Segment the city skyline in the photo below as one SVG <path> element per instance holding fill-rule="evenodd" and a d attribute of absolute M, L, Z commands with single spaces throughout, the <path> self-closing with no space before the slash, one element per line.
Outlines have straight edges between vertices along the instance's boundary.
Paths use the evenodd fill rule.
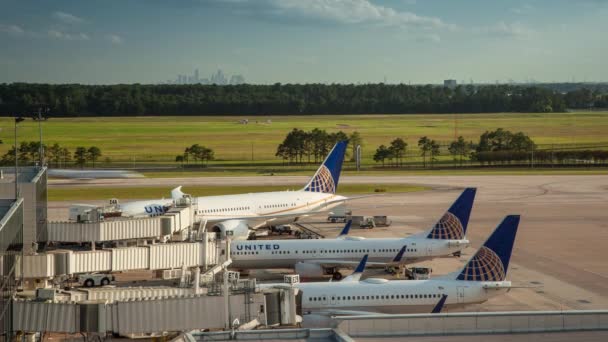
<path fill-rule="evenodd" d="M 211 84 L 222 85 L 235 85 L 242 84 L 246 83 L 245 77 L 239 74 L 235 74 L 230 76 L 225 74 L 221 69 L 218 69 L 207 78 L 200 78 L 199 68 L 195 68 L 192 75 L 182 74 L 178 74 L 176 78 L 172 80 L 170 79 L 159 83 L 164 84 L 200 84 L 207 85 Z"/>
<path fill-rule="evenodd" d="M 156 83 L 170 75 L 183 74 L 183 70 L 228 70 L 235 75 L 247 75 L 247 82 L 255 84 L 291 83 L 370 83 L 439 84 L 445 79 L 479 83 L 514 83 L 579 81 L 589 82 L 608 81 L 608 71 L 605 61 L 608 51 L 604 36 L 607 29 L 608 1 L 596 0 L 526 0 L 495 3 L 478 0 L 449 1 L 381 0 L 219 0 L 199 1 L 195 0 L 167 1 L 118 0 L 81 2 L 66 0 L 49 2 L 2 0 L 0 4 L 0 66 L 0 82 L 33 82 L 103 84 L 126 83 Z"/>

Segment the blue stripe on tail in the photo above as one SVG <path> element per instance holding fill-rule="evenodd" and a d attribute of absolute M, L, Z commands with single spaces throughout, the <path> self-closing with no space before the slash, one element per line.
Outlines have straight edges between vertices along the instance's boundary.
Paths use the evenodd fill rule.
<path fill-rule="evenodd" d="M 366 254 L 362 259 L 353 273 L 363 273 L 366 267 L 366 265 L 368 258 L 368 254 Z"/>
<path fill-rule="evenodd" d="M 520 219 L 520 215 L 509 215 L 503 220 L 484 244 L 469 261 L 457 277 L 458 280 L 475 281 L 501 281 L 505 280 Z"/>
<path fill-rule="evenodd" d="M 470 216 L 476 193 L 476 188 L 466 188 L 448 210 L 434 226 L 428 234 L 427 238 L 432 239 L 437 239 L 460 240 L 464 238 L 466 233 Z"/>
<path fill-rule="evenodd" d="M 348 235 L 350 229 L 352 224 L 352 220 L 348 220 L 345 226 L 341 232 L 340 232 L 339 236 L 344 236 Z"/>
<path fill-rule="evenodd" d="M 305 187 L 304 191 L 327 193 L 335 193 L 337 190 L 339 179 L 346 150 L 348 141 L 339 141 L 332 149 L 323 163 L 309 182 Z"/>

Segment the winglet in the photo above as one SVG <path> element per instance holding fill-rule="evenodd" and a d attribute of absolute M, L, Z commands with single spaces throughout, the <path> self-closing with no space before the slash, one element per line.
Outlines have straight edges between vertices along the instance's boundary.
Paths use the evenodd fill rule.
<path fill-rule="evenodd" d="M 482 246 L 463 268 L 457 278 L 458 280 L 473 281 L 501 281 L 505 280 L 514 243 L 520 220 L 520 215 L 508 215 L 502 221 Z"/>
<path fill-rule="evenodd" d="M 448 296 L 445 294 L 443 294 L 441 298 L 431 312 L 432 313 L 434 314 L 441 313 L 442 310 L 444 306 Z"/>
<path fill-rule="evenodd" d="M 401 262 L 401 258 L 402 259 L 404 254 L 406 250 L 407 245 L 404 245 L 400 250 L 395 257 L 394 256 L 393 262 L 397 263 Z"/>
<path fill-rule="evenodd" d="M 336 193 L 343 162 L 348 142 L 347 140 L 337 142 L 315 174 L 304 188 L 303 191 L 327 193 Z"/>
<path fill-rule="evenodd" d="M 465 238 L 467 228 L 476 193 L 476 188 L 466 188 L 458 198 L 428 233 L 427 238 L 432 239 L 455 240 L 460 240 Z"/>
<path fill-rule="evenodd" d="M 368 254 L 366 254 L 362 259 L 353 273 L 342 280 L 342 282 L 352 282 L 359 281 L 365 269 L 368 258 Z"/>
<path fill-rule="evenodd" d="M 354 273 L 363 273 L 365 269 L 368 258 L 368 254 L 364 255 L 364 256 L 355 270 Z"/>
<path fill-rule="evenodd" d="M 344 236 L 348 235 L 350 229 L 352 224 L 352 220 L 348 220 L 346 224 L 340 233 L 339 236 Z"/>

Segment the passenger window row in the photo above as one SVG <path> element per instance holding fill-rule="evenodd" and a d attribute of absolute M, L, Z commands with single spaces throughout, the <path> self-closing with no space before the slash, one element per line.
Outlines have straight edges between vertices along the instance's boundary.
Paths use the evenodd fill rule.
<path fill-rule="evenodd" d="M 345 301 L 368 300 L 383 300 L 406 299 L 431 299 L 429 298 L 439 299 L 441 296 L 441 294 L 393 294 L 391 295 L 373 295 L 351 296 L 332 296 L 331 299 L 333 301 L 337 300 L 340 301 Z M 328 297 L 322 296 L 324 297 L 308 297 L 308 301 L 312 302 L 317 301 L 326 301 Z"/>
<path fill-rule="evenodd" d="M 370 253 L 370 249 L 353 250 L 350 249 L 346 250 L 340 250 L 320 251 L 320 253 L 336 253 L 334 254 L 343 253 Z M 255 252 L 232 252 L 231 254 L 239 255 L 243 255 L 260 254 L 256 250 Z M 291 251 L 272 251 L 271 254 L 291 254 Z M 301 252 L 304 254 L 314 254 L 318 252 L 315 250 L 305 250 Z M 387 251 L 392 252 L 392 249 L 380 249 L 379 252 Z M 417 251 L 415 248 L 407 251 Z M 297 249 L 293 254 L 298 254 Z M 395 251 L 396 254 L 396 250 Z"/>
<path fill-rule="evenodd" d="M 291 205 L 287 204 L 283 203 L 285 204 L 274 204 L 264 205 L 264 208 L 273 208 L 288 207 Z M 295 206 L 297 204 L 293 203 L 292 202 L 291 206 Z"/>
<path fill-rule="evenodd" d="M 250 210 L 250 207 L 246 206 L 248 207 L 243 207 L 227 208 L 209 209 L 203 210 L 199 210 L 199 214 L 208 213 L 215 213 L 222 212 L 237 211 Z"/>

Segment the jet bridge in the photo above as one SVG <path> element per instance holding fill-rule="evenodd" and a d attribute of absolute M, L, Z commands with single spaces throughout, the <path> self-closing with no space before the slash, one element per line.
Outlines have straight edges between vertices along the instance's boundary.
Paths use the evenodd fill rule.
<path fill-rule="evenodd" d="M 194 225 L 194 214 L 196 209 L 189 205 L 187 206 L 176 206 L 170 209 L 164 214 L 160 216 L 141 218 L 126 218 L 122 217 L 106 219 L 94 219 L 81 222 L 62 221 L 56 222 L 48 222 L 46 242 L 61 243 L 67 243 L 106 242 L 143 239 L 162 240 L 186 240 Z"/>

